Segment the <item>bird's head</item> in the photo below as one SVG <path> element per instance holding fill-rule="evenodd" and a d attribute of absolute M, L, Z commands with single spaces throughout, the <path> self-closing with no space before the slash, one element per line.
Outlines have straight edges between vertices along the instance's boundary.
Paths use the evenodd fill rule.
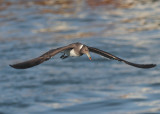
<path fill-rule="evenodd" d="M 90 56 L 88 47 L 84 45 L 83 46 L 80 51 L 82 54 L 86 54 L 91 61 L 91 56 Z"/>

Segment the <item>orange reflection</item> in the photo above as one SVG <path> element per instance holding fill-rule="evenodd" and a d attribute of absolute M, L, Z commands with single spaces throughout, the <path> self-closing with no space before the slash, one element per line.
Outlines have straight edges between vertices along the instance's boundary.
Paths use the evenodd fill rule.
<path fill-rule="evenodd" d="M 34 6 L 35 8 L 35 5 L 40 6 L 38 5 L 45 6 L 54 6 L 52 7 L 43 7 L 41 13 L 53 13 L 57 14 L 74 13 L 78 10 L 76 9 L 83 9 L 85 4 L 88 5 L 85 7 L 95 8 L 101 6 L 107 6 L 105 7 L 112 6 L 118 8 L 127 8 L 133 5 L 133 2 L 127 2 L 128 0 L 97 0 L 66 0 L 23 0 L 25 1 L 19 0 L 11 1 L 0 0 L 0 10 L 3 10 L 7 7 L 11 5 L 17 5 L 17 7 L 19 6 L 30 7 Z"/>
<path fill-rule="evenodd" d="M 111 6 L 119 8 L 127 8 L 133 5 L 131 4 L 133 3 L 126 2 L 128 1 L 120 0 L 86 0 L 86 1 L 90 7 L 94 8 L 98 6 Z"/>

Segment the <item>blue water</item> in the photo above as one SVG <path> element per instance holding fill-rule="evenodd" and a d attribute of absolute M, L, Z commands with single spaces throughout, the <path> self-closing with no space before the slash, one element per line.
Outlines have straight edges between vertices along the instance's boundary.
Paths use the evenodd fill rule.
<path fill-rule="evenodd" d="M 57 2 L 53 0 L 44 1 L 28 0 L 22 2 L 21 0 L 8 0 L 0 2 L 0 58 L 1 62 L 0 67 L 0 113 L 5 114 L 91 114 L 160 114 L 160 73 L 159 69 L 160 57 L 160 1 L 149 0 L 145 2 L 133 0 L 132 3 L 127 2 L 121 3 L 114 2 L 109 4 L 102 3 L 95 0 L 85 0 L 77 1 L 71 0 L 68 2 L 61 0 Z M 53 48 L 67 45 L 74 42 L 80 42 L 109 52 L 117 56 L 136 63 L 153 63 L 157 64 L 157 67 L 150 69 L 138 69 L 116 61 L 106 59 L 100 56 L 91 53 L 92 61 L 89 60 L 85 55 L 79 58 L 70 58 L 63 60 L 60 59 L 61 54 L 59 54 L 50 60 L 38 66 L 24 70 L 17 70 L 10 67 L 8 65 L 36 57 Z"/>

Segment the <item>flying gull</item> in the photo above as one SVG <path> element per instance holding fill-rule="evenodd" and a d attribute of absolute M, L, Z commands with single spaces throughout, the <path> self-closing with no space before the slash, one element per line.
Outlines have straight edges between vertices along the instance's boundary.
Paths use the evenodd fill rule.
<path fill-rule="evenodd" d="M 115 56 L 109 53 L 99 49 L 92 47 L 90 47 L 86 45 L 79 43 L 74 43 L 70 44 L 66 46 L 55 49 L 50 50 L 42 55 L 36 58 L 30 60 L 15 64 L 11 65 L 10 66 L 16 69 L 24 69 L 32 67 L 40 64 L 50 59 L 57 54 L 61 52 L 65 53 L 59 58 L 64 59 L 70 56 L 83 56 L 81 55 L 86 54 L 91 61 L 90 51 L 91 52 L 92 52 L 100 55 L 107 58 L 120 61 L 132 66 L 140 68 L 151 68 L 156 66 L 156 64 L 138 64 L 130 62 Z"/>

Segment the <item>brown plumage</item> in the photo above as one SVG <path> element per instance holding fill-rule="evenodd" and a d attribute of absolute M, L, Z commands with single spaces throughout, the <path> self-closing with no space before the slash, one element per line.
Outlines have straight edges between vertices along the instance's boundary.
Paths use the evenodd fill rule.
<path fill-rule="evenodd" d="M 126 60 L 120 58 L 113 55 L 109 53 L 96 48 L 87 46 L 80 43 L 72 43 L 74 44 L 70 44 L 66 46 L 55 49 L 53 49 L 36 58 L 30 60 L 15 64 L 11 65 L 10 66 L 17 69 L 24 69 L 32 67 L 40 64 L 43 63 L 43 62 L 48 60 L 52 57 L 61 52 L 65 52 L 64 53 L 60 58 L 64 59 L 70 56 L 83 56 L 81 55 L 86 54 L 91 61 L 91 58 L 89 52 L 92 52 L 98 54 L 107 58 L 117 60 L 125 63 L 132 66 L 139 68 L 151 68 L 156 66 L 156 64 L 138 64 L 126 61 Z"/>

